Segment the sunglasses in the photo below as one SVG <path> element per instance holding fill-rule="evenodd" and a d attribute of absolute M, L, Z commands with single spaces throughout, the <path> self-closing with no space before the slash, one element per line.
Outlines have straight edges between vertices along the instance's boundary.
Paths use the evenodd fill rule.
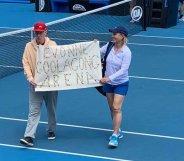
<path fill-rule="evenodd" d="M 117 35 L 117 33 L 113 33 L 113 35 Z"/>
<path fill-rule="evenodd" d="M 45 31 L 36 31 L 35 34 L 38 35 L 42 35 Z"/>

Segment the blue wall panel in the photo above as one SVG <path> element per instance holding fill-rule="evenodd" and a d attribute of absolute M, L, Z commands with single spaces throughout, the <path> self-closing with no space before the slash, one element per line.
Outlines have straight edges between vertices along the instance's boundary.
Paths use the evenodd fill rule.
<path fill-rule="evenodd" d="M 30 3 L 30 0 L 0 0 L 0 2 L 14 3 Z"/>

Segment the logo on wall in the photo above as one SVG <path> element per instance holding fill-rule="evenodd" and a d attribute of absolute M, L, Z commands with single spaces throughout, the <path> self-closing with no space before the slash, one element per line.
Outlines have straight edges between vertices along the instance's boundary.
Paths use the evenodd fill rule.
<path fill-rule="evenodd" d="M 75 11 L 80 11 L 85 12 L 86 10 L 86 9 L 83 5 L 79 4 L 76 4 L 71 8 Z"/>
<path fill-rule="evenodd" d="M 132 21 L 133 20 L 136 22 L 140 20 L 143 14 L 143 11 L 141 7 L 140 6 L 136 6 L 132 9 L 131 14 Z"/>
<path fill-rule="evenodd" d="M 45 0 L 39 0 L 39 11 L 42 11 L 44 9 L 45 5 Z"/>

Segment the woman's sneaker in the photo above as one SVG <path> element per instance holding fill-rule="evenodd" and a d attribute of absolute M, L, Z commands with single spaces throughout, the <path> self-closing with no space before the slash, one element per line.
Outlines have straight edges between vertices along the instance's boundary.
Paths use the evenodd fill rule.
<path fill-rule="evenodd" d="M 118 145 L 118 138 L 114 133 L 111 137 L 111 138 L 108 144 L 110 147 L 117 147 Z"/>
<path fill-rule="evenodd" d="M 119 139 L 123 138 L 123 133 L 120 129 L 118 133 L 118 137 Z"/>
<path fill-rule="evenodd" d="M 118 139 L 124 138 L 123 137 L 123 133 L 119 128 L 119 131 L 117 135 Z M 111 137 L 110 135 L 109 140 L 111 140 L 112 135 Z"/>
<path fill-rule="evenodd" d="M 20 139 L 20 142 L 22 145 L 32 147 L 33 145 L 33 138 L 29 137 L 25 137 L 22 139 Z"/>

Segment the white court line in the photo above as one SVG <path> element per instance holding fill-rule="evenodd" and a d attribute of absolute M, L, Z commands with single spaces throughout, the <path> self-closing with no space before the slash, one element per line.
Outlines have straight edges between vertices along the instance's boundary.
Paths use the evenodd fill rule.
<path fill-rule="evenodd" d="M 135 35 L 131 35 L 131 37 L 137 37 L 150 38 L 154 38 L 169 39 L 177 39 L 181 40 L 179 39 L 183 40 L 184 38 L 180 37 L 174 37 L 160 36 L 152 35 L 154 36 L 150 35 L 145 35 L 137 34 Z M 81 32 L 83 31 L 77 32 L 79 31 L 71 31 L 73 30 L 69 31 L 64 30 L 64 31 L 62 30 L 60 30 L 56 32 L 71 33 L 77 33 L 90 34 L 94 34 L 107 35 L 111 35 L 111 33 L 103 32 L 105 33 L 99 32 L 87 32 L 85 31 Z M 21 28 L 7 27 L 0 27 L 0 29 L 23 29 L 25 28 Z M 48 30 L 52 32 L 56 30 Z"/>
<path fill-rule="evenodd" d="M 142 79 L 152 80 L 165 81 L 178 82 L 182 82 L 183 84 L 184 80 L 172 79 L 161 78 L 155 77 L 150 77 L 136 76 L 129 76 L 129 78 Z M 14 66 L 0 65 L 0 67 L 8 68 L 12 67 L 10 68 L 24 68 L 22 67 Z"/>
<path fill-rule="evenodd" d="M 137 43 L 133 43 L 129 42 L 128 44 L 132 45 L 143 46 L 148 46 L 157 47 L 161 47 L 176 48 L 184 48 L 184 46 L 179 46 L 169 45 L 165 45 L 151 44 L 147 44 Z M 85 41 L 83 42 L 89 41 L 91 41 L 86 39 L 87 40 L 83 39 L 84 40 L 75 39 L 67 39 L 55 38 L 51 38 L 54 40 L 70 41 L 82 42 Z M 107 42 L 105 41 L 99 41 L 105 43 Z"/>
<path fill-rule="evenodd" d="M 180 37 L 171 37 L 159 36 L 155 36 L 141 35 L 132 35 L 132 37 L 137 37 L 150 38 L 155 38 L 168 39 L 174 39 L 183 40 L 184 38 Z"/>
<path fill-rule="evenodd" d="M 152 137 L 162 138 L 169 139 L 180 140 L 184 141 L 184 138 L 178 137 L 169 136 L 161 135 L 153 134 L 145 133 L 133 132 L 127 131 L 123 131 L 123 133 L 135 135 L 138 135 Z M 77 125 L 65 124 L 57 123 L 58 126 L 71 127 L 75 128 L 88 129 L 92 130 L 107 131 L 111 131 L 113 130 L 107 129 L 99 128 L 84 126 Z M 4 120 L 17 121 L 23 122 L 27 122 L 27 120 L 23 119 L 10 118 L 4 117 L 0 117 L 0 119 Z M 41 124 L 47 124 L 47 122 L 40 121 Z"/>
<path fill-rule="evenodd" d="M 129 42 L 128 44 L 132 45 L 143 46 L 148 46 L 157 47 L 161 47 L 176 48 L 184 48 L 184 46 L 167 45 L 164 45 L 160 44 L 162 45 L 154 44 L 147 44 L 137 43 L 133 43 Z M 70 41 L 82 42 L 85 41 L 83 42 L 90 41 L 92 40 L 88 40 L 82 39 L 84 40 L 79 39 L 81 40 L 75 39 L 67 39 L 55 38 L 51 38 L 54 40 Z M 152 37 L 163 38 L 167 38 L 165 39 L 169 38 L 172 39 L 170 38 L 175 39 L 179 39 L 179 38 L 169 37 L 164 37 L 150 36 L 146 36 L 140 35 L 142 36 L 138 35 L 133 35 L 133 36 L 148 37 Z M 106 43 L 106 41 L 102 41 L 100 42 Z M 70 31 L 64 31 L 67 32 L 72 32 Z M 104 34 L 106 33 L 102 33 L 100 34 Z M 180 39 L 184 39 L 184 38 L 182 38 Z M 82 32 L 85 33 L 87 32 Z M 96 33 L 99 34 L 101 33 Z"/>
<path fill-rule="evenodd" d="M 128 160 L 116 158 L 106 157 L 93 155 L 89 155 L 80 153 L 75 153 L 63 151 L 51 150 L 47 149 L 35 148 L 29 147 L 28 149 L 39 151 L 49 152 L 54 153 L 65 154 L 69 155 L 80 156 L 92 158 L 104 159 L 108 160 L 121 161 L 130 161 L 132 160 Z M 11 147 L 16 148 L 20 148 L 25 149 L 26 147 L 14 145 L 8 144 L 4 144 L 0 143 L 0 146 Z"/>
<path fill-rule="evenodd" d="M 129 42 L 128 44 L 132 45 L 143 46 L 148 46 L 157 47 L 161 47 L 176 48 L 184 48 L 184 46 L 179 46 L 169 45 L 165 45 L 151 44 L 136 43 L 133 43 Z M 51 38 L 54 40 L 70 41 L 82 42 L 85 41 L 83 42 L 89 41 L 91 41 L 86 39 L 87 40 L 83 39 L 84 40 L 75 39 L 67 39 L 55 38 Z M 107 42 L 105 41 L 99 41 L 105 43 Z"/>
<path fill-rule="evenodd" d="M 184 82 L 184 80 L 172 79 L 159 78 L 153 77 L 148 77 L 134 76 L 129 76 L 130 78 L 143 79 L 153 80 L 164 81 L 178 82 Z"/>
<path fill-rule="evenodd" d="M 131 37 L 137 37 L 150 38 L 154 38 L 169 39 L 174 39 L 183 40 L 184 38 L 180 37 L 170 37 L 162 36 L 158 36 L 154 35 L 156 36 L 152 35 L 154 36 L 148 35 L 144 35 L 139 34 L 135 35 L 131 35 Z M 104 33 L 100 32 L 102 33 L 96 32 L 87 32 L 83 31 L 85 32 L 80 31 L 82 32 L 74 31 L 70 30 L 72 31 L 63 31 L 61 30 L 56 32 L 71 33 L 71 32 L 74 33 L 79 33 L 88 34 L 92 34 L 107 35 L 111 35 L 111 33 L 105 33 L 107 32 Z M 7 27 L 0 27 L 0 29 L 9 29 L 16 30 L 19 29 L 17 30 L 23 29 L 25 28 L 21 28 Z M 56 30 L 48 30 L 52 32 Z"/>
<path fill-rule="evenodd" d="M 9 68 L 22 68 L 24 67 L 14 66 L 2 65 L 0 63 L 0 67 Z"/>
<path fill-rule="evenodd" d="M 22 29 L 24 28 L 19 28 L 7 27 L 0 27 L 0 29 L 10 29 L 14 30 L 14 29 L 16 30 L 19 29 L 17 30 Z"/>
<path fill-rule="evenodd" d="M 180 46 L 168 45 L 164 45 L 152 44 L 148 44 L 134 43 L 128 43 L 128 44 L 142 46 L 148 46 L 159 47 L 163 47 L 176 48 L 184 48 L 184 46 Z"/>

